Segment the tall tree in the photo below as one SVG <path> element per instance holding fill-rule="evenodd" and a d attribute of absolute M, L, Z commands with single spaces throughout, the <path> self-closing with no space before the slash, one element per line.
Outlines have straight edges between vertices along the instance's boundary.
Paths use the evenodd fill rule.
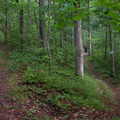
<path fill-rule="evenodd" d="M 8 0 L 5 0 L 5 44 L 7 42 L 8 36 Z"/>
<path fill-rule="evenodd" d="M 114 53 L 114 46 L 113 33 L 113 29 L 112 25 L 109 25 L 110 37 L 110 49 L 111 63 L 111 76 L 114 77 L 115 75 L 115 66 Z"/>
<path fill-rule="evenodd" d="M 23 49 L 24 41 L 24 10 L 22 8 L 20 11 L 20 28 L 21 40 L 21 49 Z"/>
<path fill-rule="evenodd" d="M 48 0 L 48 28 L 47 41 L 47 47 L 49 59 L 49 70 L 51 74 L 52 69 L 51 56 L 50 46 L 49 42 L 50 34 L 50 0 Z"/>
<path fill-rule="evenodd" d="M 31 8 L 30 3 L 31 5 L 31 0 L 28 0 L 28 31 L 29 35 L 31 32 L 30 28 L 31 20 Z"/>
<path fill-rule="evenodd" d="M 60 47 L 63 47 L 63 31 L 65 30 L 61 29 L 60 32 Z"/>
<path fill-rule="evenodd" d="M 89 55 L 92 56 L 92 44 L 91 40 L 92 36 L 91 33 L 92 35 L 91 29 L 90 16 L 88 14 L 88 32 L 89 44 Z M 88 11 L 90 8 L 90 0 L 88 0 Z"/>
<path fill-rule="evenodd" d="M 84 75 L 84 62 L 83 51 L 82 36 L 82 27 L 81 20 L 76 20 L 75 23 L 74 33 L 75 37 L 75 41 L 76 55 L 76 75 L 81 76 L 83 77 Z M 80 8 L 80 0 L 76 0 L 76 2 L 74 4 L 76 9 L 75 13 L 76 17 L 77 16 L 79 15 L 79 11 L 77 9 Z"/>
<path fill-rule="evenodd" d="M 108 59 L 107 58 L 107 53 L 108 41 L 108 26 L 106 26 L 106 38 L 104 39 L 106 39 L 105 43 L 105 47 L 104 56 L 104 60 Z"/>
<path fill-rule="evenodd" d="M 24 41 L 24 12 L 23 7 L 22 5 L 19 13 L 20 29 L 20 32 L 21 36 L 20 41 L 21 39 L 21 48 L 23 51 Z M 16 0 L 17 3 L 19 3 L 19 0 Z"/>
<path fill-rule="evenodd" d="M 47 43 L 46 31 L 45 22 L 45 18 L 44 5 L 44 1 L 46 0 L 39 0 L 39 31 L 40 37 L 42 41 L 42 46 L 45 47 Z"/>

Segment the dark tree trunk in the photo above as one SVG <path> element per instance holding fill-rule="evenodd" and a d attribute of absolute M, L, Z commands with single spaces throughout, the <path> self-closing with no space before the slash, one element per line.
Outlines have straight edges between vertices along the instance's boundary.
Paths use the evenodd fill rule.
<path fill-rule="evenodd" d="M 7 42 L 8 38 L 8 4 L 7 6 L 8 2 L 7 4 L 8 0 L 6 0 L 5 11 L 5 44 Z"/>
<path fill-rule="evenodd" d="M 107 46 L 108 42 L 108 25 L 106 28 L 106 36 L 105 47 L 104 60 L 108 59 L 107 58 L 107 50 L 108 44 Z"/>
<path fill-rule="evenodd" d="M 56 0 L 53 0 L 54 10 L 54 17 L 56 17 L 55 7 L 56 5 Z"/>
<path fill-rule="evenodd" d="M 49 70 L 51 75 L 52 70 L 52 66 L 51 57 L 50 44 L 49 45 L 50 32 L 51 31 L 50 28 L 50 0 L 48 0 L 48 28 L 47 41 L 47 47 L 49 59 Z"/>
<path fill-rule="evenodd" d="M 88 32 L 89 44 L 89 54 L 92 58 L 93 57 L 92 52 L 92 45 L 91 41 L 92 35 L 91 36 L 92 32 L 91 34 L 91 29 L 90 16 L 88 16 Z M 88 11 L 90 8 L 90 1 L 88 0 Z"/>
<path fill-rule="evenodd" d="M 20 29 L 21 39 L 20 37 L 21 44 L 21 48 L 23 51 L 24 41 L 24 10 L 22 8 L 19 13 L 19 17 L 20 25 Z M 17 3 L 19 3 L 19 0 L 16 0 Z"/>
<path fill-rule="evenodd" d="M 30 29 L 31 21 L 31 7 L 30 9 L 31 0 L 28 0 L 28 33 L 30 34 L 31 33 Z"/>
<path fill-rule="evenodd" d="M 42 46 L 45 47 L 46 47 L 47 41 L 46 33 L 45 26 L 45 14 L 44 10 L 42 10 L 40 12 L 40 8 L 44 9 L 42 8 L 44 8 L 44 0 L 39 0 L 39 30 L 40 37 L 42 41 Z"/>
<path fill-rule="evenodd" d="M 31 40 L 29 36 L 31 33 L 31 26 L 30 28 L 31 24 L 31 8 L 30 3 L 31 5 L 31 0 L 28 0 L 28 21 L 27 19 L 28 23 L 27 21 L 28 26 L 27 24 L 28 32 L 28 39 L 27 44 L 30 45 Z"/>
<path fill-rule="evenodd" d="M 20 28 L 21 40 L 21 49 L 23 49 L 24 41 L 24 12 L 22 8 L 20 11 Z"/>
<path fill-rule="evenodd" d="M 63 29 L 61 29 L 60 32 L 60 47 L 63 47 Z"/>
<path fill-rule="evenodd" d="M 74 29 L 75 28 L 71 27 L 71 45 L 75 44 L 74 43 L 74 39 L 73 41 L 74 35 L 73 37 Z"/>
<path fill-rule="evenodd" d="M 115 66 L 114 53 L 114 45 L 113 34 L 113 30 L 112 25 L 109 26 L 110 36 L 110 50 L 111 64 L 111 77 L 114 77 L 115 75 Z"/>

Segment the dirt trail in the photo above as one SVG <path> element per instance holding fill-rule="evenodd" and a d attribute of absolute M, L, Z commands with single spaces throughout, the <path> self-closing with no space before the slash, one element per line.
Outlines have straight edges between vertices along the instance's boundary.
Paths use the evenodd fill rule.
<path fill-rule="evenodd" d="M 95 78 L 103 80 L 111 89 L 114 93 L 115 95 L 116 102 L 114 114 L 113 115 L 118 118 L 120 119 L 120 87 L 119 87 L 115 84 L 111 82 L 109 81 L 111 80 L 106 79 L 102 79 L 101 74 L 99 72 L 95 71 L 95 69 L 93 67 L 93 63 L 88 61 L 87 63 L 88 69 L 89 67 L 90 72 Z"/>
<path fill-rule="evenodd" d="M 16 120 L 18 119 L 14 116 L 13 112 L 14 114 L 14 110 L 12 110 L 12 105 L 11 101 L 10 101 L 8 96 L 6 95 L 8 94 L 6 94 L 9 89 L 9 87 L 7 85 L 7 80 L 10 74 L 10 73 L 7 69 L 7 59 L 5 54 L 4 53 L 4 48 L 2 44 L 0 42 L 0 120 Z"/>

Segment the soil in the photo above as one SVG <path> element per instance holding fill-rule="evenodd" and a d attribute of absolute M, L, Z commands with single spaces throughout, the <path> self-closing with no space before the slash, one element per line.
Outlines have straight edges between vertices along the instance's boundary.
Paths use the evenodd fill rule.
<path fill-rule="evenodd" d="M 4 54 L 4 58 L 0 58 L 0 120 L 16 120 L 18 119 L 14 116 L 14 112 L 13 110 L 9 110 L 11 109 L 13 104 L 11 102 L 9 99 L 8 94 L 7 96 L 7 91 L 9 91 L 9 87 L 7 85 L 7 81 L 10 75 L 10 73 L 7 69 L 7 60 Z M 0 42 L 0 52 L 4 52 L 4 48 L 2 44 Z"/>
<path fill-rule="evenodd" d="M 25 119 L 26 113 L 26 112 L 29 113 L 28 111 L 29 111 L 33 110 L 35 107 L 34 103 L 31 101 L 34 101 L 35 98 L 36 100 L 36 94 L 33 100 L 33 97 L 30 102 L 29 100 L 24 103 L 26 104 L 22 104 L 20 105 L 18 101 L 17 101 L 13 98 L 9 96 L 8 96 L 7 92 L 11 90 L 10 86 L 8 84 L 8 80 L 10 76 L 10 73 L 8 69 L 7 68 L 8 61 L 6 56 L 5 54 L 3 58 L 0 58 L 0 120 L 34 120 L 36 119 L 31 117 L 27 118 L 27 116 Z M 51 109 L 49 105 L 48 106 L 43 104 L 40 109 L 39 107 L 36 111 L 36 116 L 38 116 L 39 120 L 45 120 L 41 117 L 40 119 L 40 115 L 43 116 L 46 114 L 49 116 L 53 116 L 52 118 L 55 120 L 75 120 L 75 116 L 76 118 L 80 118 L 78 119 L 81 120 L 84 118 L 80 119 L 81 115 L 80 114 L 88 113 L 87 112 L 88 110 L 84 108 L 79 109 L 79 110 L 75 108 L 74 110 L 68 111 L 70 112 L 66 115 L 66 113 L 64 116 L 70 116 L 70 118 L 63 118 L 60 116 L 56 115 L 56 110 L 54 113 Z M 115 94 L 116 100 L 117 105 L 116 103 L 114 114 L 113 112 L 110 116 L 110 114 L 104 113 L 103 112 L 99 113 L 98 111 L 94 111 L 94 113 L 88 115 L 88 116 L 90 119 L 91 120 L 104 120 L 104 118 L 109 118 L 109 116 L 119 117 L 120 119 L 120 88 L 116 85 L 112 83 L 107 79 L 103 79 L 109 86 Z M 94 77 L 98 79 L 102 79 L 100 73 L 95 71 L 93 68 L 93 63 L 89 62 L 87 62 L 88 68 L 89 68 L 92 75 L 94 75 Z M 0 45 L 0 52 L 4 52 L 6 53 L 5 49 L 4 51 L 4 47 L 1 42 Z M 42 100 L 42 97 L 40 97 L 38 98 Z M 24 110 L 29 110 L 27 111 Z M 39 116 L 38 115 L 39 113 Z"/>
<path fill-rule="evenodd" d="M 88 61 L 87 64 L 88 67 L 90 71 L 90 75 L 91 74 L 96 78 L 104 81 L 110 88 L 113 92 L 115 96 L 116 103 L 114 112 L 113 116 L 118 117 L 116 118 L 120 118 L 120 87 L 118 86 L 116 85 L 118 84 L 116 84 L 110 80 L 108 79 L 104 79 L 102 78 L 100 73 L 97 71 L 96 72 L 93 66 L 93 63 Z"/>

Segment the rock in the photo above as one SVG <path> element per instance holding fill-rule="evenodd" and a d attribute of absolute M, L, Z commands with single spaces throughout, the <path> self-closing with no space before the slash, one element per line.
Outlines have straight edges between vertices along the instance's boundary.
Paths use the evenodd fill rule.
<path fill-rule="evenodd" d="M 14 106 L 10 105 L 6 103 L 0 103 L 1 107 L 8 110 L 9 108 L 9 110 L 12 109 L 18 109 Z"/>

